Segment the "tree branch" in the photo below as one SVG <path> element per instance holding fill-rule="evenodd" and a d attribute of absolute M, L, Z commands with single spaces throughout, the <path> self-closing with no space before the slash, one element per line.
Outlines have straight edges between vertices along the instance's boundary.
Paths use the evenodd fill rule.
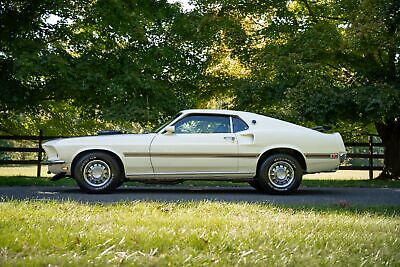
<path fill-rule="evenodd" d="M 309 14 L 309 15 L 314 23 L 318 22 L 318 20 L 322 18 L 322 19 L 326 19 L 340 21 L 349 21 L 347 20 L 349 19 L 336 16 L 331 16 L 315 15 L 315 14 L 310 4 L 307 0 L 301 0 L 301 2 L 303 2 Z"/>
<path fill-rule="evenodd" d="M 348 18 L 342 17 L 325 16 L 324 16 L 318 16 L 318 18 L 329 19 L 329 20 L 344 21 L 348 21 Z"/>
<path fill-rule="evenodd" d="M 309 14 L 309 15 L 314 23 L 318 22 L 317 18 L 316 18 L 314 13 L 310 5 L 307 0 L 301 0 L 301 2 L 303 2 Z"/>
<path fill-rule="evenodd" d="M 0 132 L 2 132 L 13 136 L 16 135 L 18 134 L 15 132 L 13 132 L 8 129 L 1 126 L 0 127 Z"/>

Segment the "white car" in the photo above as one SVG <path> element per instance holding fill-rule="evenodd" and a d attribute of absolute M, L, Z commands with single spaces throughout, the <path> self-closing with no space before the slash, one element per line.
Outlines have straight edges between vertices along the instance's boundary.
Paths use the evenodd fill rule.
<path fill-rule="evenodd" d="M 276 119 L 248 112 L 225 110 L 186 110 L 180 112 L 171 120 L 153 133 L 143 134 L 118 134 L 68 138 L 49 141 L 43 144 L 49 166 L 49 172 L 56 174 L 56 177 L 72 176 L 84 191 L 91 193 L 112 191 L 127 180 L 149 183 L 173 183 L 192 179 L 242 181 L 248 182 L 257 189 L 272 193 L 289 193 L 297 190 L 305 173 L 327 172 L 335 171 L 347 155 L 340 133 L 327 134 Z"/>

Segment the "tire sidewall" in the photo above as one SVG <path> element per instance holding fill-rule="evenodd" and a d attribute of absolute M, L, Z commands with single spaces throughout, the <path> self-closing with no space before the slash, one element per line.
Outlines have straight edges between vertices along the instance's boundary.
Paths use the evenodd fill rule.
<path fill-rule="evenodd" d="M 264 190 L 260 185 L 257 179 L 254 179 L 248 182 L 250 186 L 251 186 L 258 191 L 264 191 Z"/>
<path fill-rule="evenodd" d="M 89 193 L 106 193 L 111 191 L 117 187 L 121 182 L 122 178 L 122 174 L 121 169 L 117 161 L 111 156 L 107 154 L 99 152 L 93 152 L 82 156 L 77 162 L 74 167 L 73 176 L 77 182 L 81 189 Z M 104 185 L 97 187 L 92 186 L 86 182 L 83 175 L 84 169 L 87 164 L 94 160 L 101 160 L 105 162 L 109 167 L 111 172 L 111 176 L 109 180 Z"/>
<path fill-rule="evenodd" d="M 289 155 L 281 154 L 276 154 L 278 155 L 273 155 L 267 158 L 261 165 L 258 171 L 257 180 L 260 186 L 264 188 L 267 192 L 279 194 L 286 194 L 291 193 L 297 190 L 302 180 L 303 171 L 298 161 L 293 157 Z M 269 168 L 276 162 L 281 161 L 286 162 L 290 164 L 294 171 L 294 178 L 292 182 L 288 186 L 281 188 L 274 186 L 271 182 L 268 177 Z"/>

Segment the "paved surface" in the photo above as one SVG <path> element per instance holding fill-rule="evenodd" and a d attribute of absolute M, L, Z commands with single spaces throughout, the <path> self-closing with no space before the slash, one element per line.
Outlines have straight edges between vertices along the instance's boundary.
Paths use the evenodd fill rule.
<path fill-rule="evenodd" d="M 400 188 L 391 189 L 387 188 L 302 188 L 296 193 L 292 195 L 270 195 L 261 193 L 249 187 L 191 187 L 175 186 L 133 187 L 123 187 L 110 194 L 87 194 L 81 191 L 76 187 L 48 187 L 26 186 L 16 186 L 14 187 L 0 187 L 0 200 L 5 201 L 9 199 L 29 199 L 44 200 L 48 199 L 61 200 L 75 200 L 83 202 L 90 202 L 111 203 L 121 201 L 135 201 L 142 200 L 165 201 L 173 202 L 180 201 L 199 201 L 203 200 L 237 202 L 259 202 L 263 203 L 307 205 L 324 204 L 354 205 L 369 206 L 383 205 L 400 206 Z"/>

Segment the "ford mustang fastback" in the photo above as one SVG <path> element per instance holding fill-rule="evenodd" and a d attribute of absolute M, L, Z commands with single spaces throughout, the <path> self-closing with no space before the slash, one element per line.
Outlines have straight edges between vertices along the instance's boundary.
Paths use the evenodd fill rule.
<path fill-rule="evenodd" d="M 110 192 L 129 180 L 147 183 L 175 183 L 187 180 L 201 179 L 210 180 L 224 180 L 242 182 L 247 182 L 258 190 L 271 193 L 288 193 L 296 191 L 301 183 L 303 174 L 310 173 L 335 171 L 344 159 L 346 151 L 340 133 L 328 134 L 276 119 L 248 112 L 225 110 L 186 110 L 179 112 L 176 116 L 153 133 L 141 134 L 118 134 L 78 137 L 52 140 L 43 144 L 49 166 L 49 171 L 59 177 L 72 176 L 83 191 L 91 193 Z"/>

